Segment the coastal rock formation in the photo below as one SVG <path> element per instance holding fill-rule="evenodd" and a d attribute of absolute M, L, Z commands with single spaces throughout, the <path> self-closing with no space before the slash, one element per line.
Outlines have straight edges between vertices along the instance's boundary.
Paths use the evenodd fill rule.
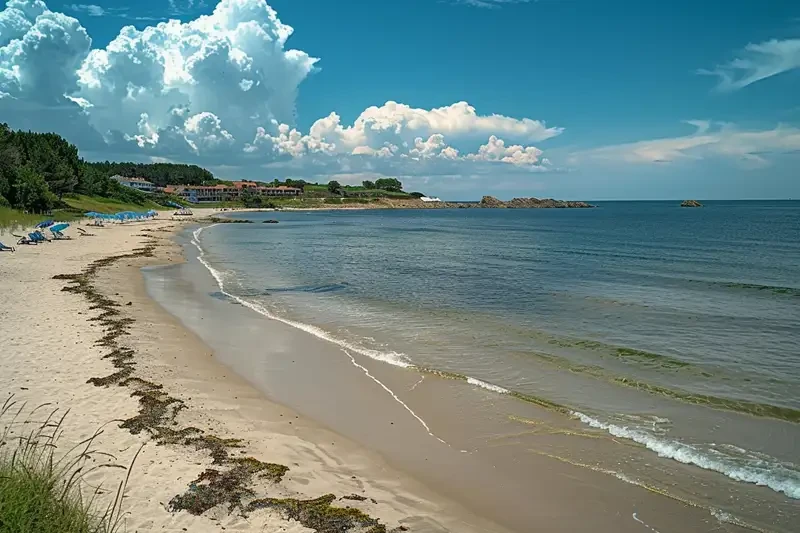
<path fill-rule="evenodd" d="M 506 207 L 505 203 L 492 196 L 483 196 L 480 202 L 480 207 L 497 208 L 502 208 Z"/>
<path fill-rule="evenodd" d="M 492 196 L 484 196 L 480 202 L 479 207 L 494 208 L 589 208 L 594 206 L 587 203 L 578 201 L 565 201 L 550 199 L 526 198 L 515 198 L 507 202 L 503 202 Z"/>
<path fill-rule="evenodd" d="M 695 200 L 685 200 L 679 205 L 682 207 L 702 207 L 701 203 Z"/>

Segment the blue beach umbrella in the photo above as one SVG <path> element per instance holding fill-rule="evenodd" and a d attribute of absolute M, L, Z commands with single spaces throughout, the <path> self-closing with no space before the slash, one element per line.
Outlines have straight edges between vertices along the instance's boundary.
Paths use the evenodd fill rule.
<path fill-rule="evenodd" d="M 46 228 L 54 224 L 54 220 L 47 220 L 39 223 L 34 227 L 38 228 Z"/>
<path fill-rule="evenodd" d="M 59 223 L 61 224 L 56 224 L 54 225 L 50 228 L 52 232 L 60 232 L 69 227 L 71 225 L 67 223 Z"/>

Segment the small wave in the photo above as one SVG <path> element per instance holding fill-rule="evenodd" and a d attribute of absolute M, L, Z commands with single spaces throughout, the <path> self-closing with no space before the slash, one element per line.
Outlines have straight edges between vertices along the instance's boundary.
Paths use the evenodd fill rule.
<path fill-rule="evenodd" d="M 311 285 L 290 287 L 270 288 L 265 289 L 266 293 L 296 292 L 317 293 L 324 293 L 338 291 L 346 289 L 349 285 L 348 283 L 344 282 L 336 283 L 324 285 Z"/>
<path fill-rule="evenodd" d="M 467 382 L 472 385 L 480 387 L 497 393 L 504 394 L 508 394 L 511 392 L 509 390 L 499 386 L 491 384 L 475 378 L 467 377 Z"/>
<path fill-rule="evenodd" d="M 193 232 L 194 238 L 191 242 L 199 250 L 200 254 L 197 258 L 199 262 L 205 266 L 217 283 L 222 294 L 236 301 L 242 305 L 261 315 L 309 333 L 317 337 L 330 342 L 344 349 L 350 350 L 370 358 L 403 368 L 408 368 L 413 366 L 406 361 L 404 355 L 396 352 L 384 352 L 365 348 L 336 337 L 319 327 L 292 320 L 276 315 L 257 303 L 251 301 L 226 291 L 224 284 L 224 276 L 205 259 L 205 252 L 199 242 L 199 236 L 204 228 L 199 228 Z"/>
<path fill-rule="evenodd" d="M 614 436 L 628 439 L 643 445 L 660 456 L 672 459 L 685 464 L 691 464 L 707 470 L 719 472 L 737 481 L 752 483 L 761 486 L 766 486 L 775 491 L 783 493 L 794 499 L 800 499 L 800 473 L 787 465 L 774 461 L 769 463 L 762 459 L 752 464 L 737 464 L 733 459 L 720 454 L 712 456 L 691 445 L 671 440 L 658 438 L 642 430 L 625 427 L 607 423 L 579 412 L 571 413 L 582 422 L 594 428 L 602 429 Z"/>

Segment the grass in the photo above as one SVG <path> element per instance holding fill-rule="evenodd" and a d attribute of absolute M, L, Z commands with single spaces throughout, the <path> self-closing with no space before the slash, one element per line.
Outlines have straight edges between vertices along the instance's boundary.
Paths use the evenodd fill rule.
<path fill-rule="evenodd" d="M 149 201 L 142 204 L 127 203 L 107 198 L 81 195 L 67 195 L 62 200 L 69 207 L 65 209 L 55 209 L 49 214 L 32 214 L 6 207 L 0 207 L 0 228 L 13 231 L 30 227 L 46 219 L 53 219 L 67 222 L 79 219 L 85 212 L 92 211 L 103 213 L 115 213 L 123 211 L 145 211 L 151 209 L 161 210 L 170 209 Z"/>
<path fill-rule="evenodd" d="M 91 465 L 99 457 L 105 460 L 112 457 L 94 449 L 93 444 L 100 431 L 75 446 L 62 455 L 58 453 L 58 444 L 66 415 L 58 416 L 57 410 L 52 411 L 43 421 L 35 422 L 30 419 L 42 411 L 43 405 L 30 411 L 27 419 L 19 420 L 27 406 L 15 402 L 13 396 L 8 398 L 0 408 L 0 517 L 0 531 L 12 533 L 116 533 L 122 531 L 124 514 L 121 510 L 123 498 L 132 466 L 128 468 L 126 477 L 119 483 L 115 498 L 103 509 L 95 505 L 97 496 L 103 492 L 101 486 L 91 490 L 88 498 L 84 498 L 85 476 L 101 468 L 125 468 L 108 462 Z"/>
<path fill-rule="evenodd" d="M 17 229 L 28 228 L 40 222 L 49 218 L 57 219 L 61 221 L 70 221 L 79 218 L 80 214 L 56 210 L 50 215 L 41 215 L 25 213 L 21 211 L 5 207 L 0 207 L 0 229 L 9 229 L 14 232 Z"/>
<path fill-rule="evenodd" d="M 104 213 L 115 213 L 123 211 L 145 211 L 151 209 L 160 210 L 171 209 L 149 201 L 142 204 L 128 203 L 102 197 L 96 197 L 81 195 L 70 195 L 64 197 L 63 200 L 71 209 L 78 210 L 82 212 L 93 211 Z"/>

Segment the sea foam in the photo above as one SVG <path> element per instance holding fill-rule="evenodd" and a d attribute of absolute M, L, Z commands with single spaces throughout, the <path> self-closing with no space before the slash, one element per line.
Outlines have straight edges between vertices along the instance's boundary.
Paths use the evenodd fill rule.
<path fill-rule="evenodd" d="M 403 368 L 408 368 L 412 366 L 406 359 L 404 355 L 396 352 L 387 352 L 365 348 L 336 337 L 323 329 L 316 326 L 285 318 L 271 312 L 260 304 L 240 297 L 225 290 L 223 274 L 212 266 L 205 258 L 205 252 L 199 242 L 200 235 L 203 230 L 214 226 L 214 225 L 196 229 L 193 233 L 194 238 L 191 242 L 199 250 L 200 254 L 197 258 L 199 262 L 205 266 L 217 283 L 221 293 L 257 313 L 269 318 L 306 332 L 336 345 L 343 349 L 350 350 L 370 358 Z"/>
<path fill-rule="evenodd" d="M 483 388 L 500 394 L 507 394 L 511 392 L 509 390 L 499 386 L 491 384 L 475 378 L 467 377 L 467 381 L 469 384 Z"/>
<path fill-rule="evenodd" d="M 768 487 L 777 492 L 781 492 L 794 499 L 800 499 L 800 473 L 789 465 L 781 464 L 777 460 L 768 462 L 763 459 L 754 460 L 749 464 L 742 464 L 729 457 L 722 455 L 712 456 L 691 445 L 668 439 L 660 438 L 640 429 L 630 428 L 604 422 L 579 412 L 573 412 L 574 416 L 591 427 L 602 429 L 614 436 L 628 439 L 643 445 L 660 456 L 721 473 L 737 481 L 746 482 Z"/>

